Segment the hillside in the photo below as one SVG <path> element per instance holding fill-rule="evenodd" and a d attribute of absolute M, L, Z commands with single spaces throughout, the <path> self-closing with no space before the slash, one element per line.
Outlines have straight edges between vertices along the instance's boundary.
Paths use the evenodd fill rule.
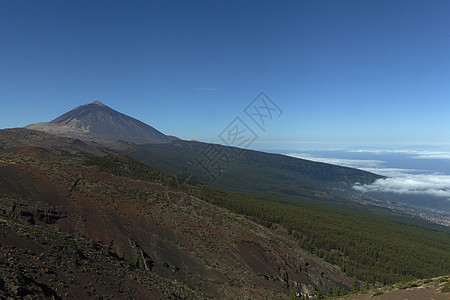
<path fill-rule="evenodd" d="M 374 299 L 379 300 L 403 299 L 426 300 L 432 299 L 437 300 L 446 300 L 450 299 L 450 276 L 442 276 L 439 277 L 403 282 L 381 288 L 362 291 L 361 293 L 344 297 L 330 297 L 333 299 L 341 299 L 364 300 Z"/>
<path fill-rule="evenodd" d="M 281 225 L 296 239 L 301 247 L 334 264 L 338 265 L 348 274 L 373 283 L 381 282 L 385 284 L 415 278 L 423 278 L 450 273 L 450 241 L 448 228 L 424 222 L 419 223 L 416 219 L 392 213 L 386 210 L 376 211 L 372 213 L 354 208 L 338 207 L 312 202 L 258 196 L 228 192 L 160 172 L 136 161 L 123 162 L 113 157 L 93 158 L 88 158 L 88 163 L 97 166 L 104 172 L 129 178 L 152 181 L 164 179 L 170 186 L 216 205 L 244 215 L 268 228 Z"/>
<path fill-rule="evenodd" d="M 21 128 L 15 128 L 11 129 L 6 129 L 0 130 L 0 150 L 14 149 L 28 146 L 44 148 L 55 153 L 64 155 L 99 156 L 116 153 L 116 151 L 107 148 L 97 143 L 90 141 L 83 141 L 75 139 L 61 137 L 40 131 Z"/>
<path fill-rule="evenodd" d="M 151 272 L 146 272 L 118 257 L 107 248 L 82 235 L 62 233 L 55 228 L 47 226 L 33 225 L 2 214 L 0 218 L 0 292 L 0 299 L 96 299 L 100 297 L 110 299 L 199 299 L 203 298 L 200 294 L 193 291 L 184 284 L 175 280 L 171 280 Z"/>
<path fill-rule="evenodd" d="M 88 157 L 60 156 L 39 148 L 25 148 L 0 151 L 0 212 L 5 223 L 17 222 L 29 229 L 35 226 L 63 232 L 52 238 L 57 240 L 69 234 L 93 241 L 102 252 L 110 254 L 119 261 L 104 268 L 113 271 L 120 262 L 165 278 L 168 285 L 178 287 L 181 282 L 199 295 L 228 298 L 238 295 L 264 299 L 288 294 L 292 289 L 307 294 L 314 294 L 318 291 L 325 292 L 328 288 L 350 290 L 351 279 L 340 272 L 338 267 L 325 263 L 322 258 L 337 265 L 349 275 L 377 284 L 448 274 L 450 269 L 449 233 L 402 220 L 305 202 L 253 196 L 226 192 L 164 173 L 124 156 Z M 18 252 L 16 261 L 31 259 L 23 243 L 7 237 Z M 167 288 L 172 293 L 185 293 L 177 289 Z M 33 232 L 26 231 L 24 235 L 29 237 Z M 28 279 L 29 273 L 19 273 L 24 276 Z M 12 252 L 5 248 L 2 253 Z M 101 285 L 94 290 L 105 288 Z"/>
<path fill-rule="evenodd" d="M 236 155 L 235 148 L 212 144 L 178 140 L 171 143 L 163 144 L 157 144 L 135 145 L 124 150 L 122 152 L 134 158 L 151 166 L 164 171 L 230 191 L 276 196 L 315 199 L 328 197 L 331 191 L 336 188 L 343 189 L 351 194 L 353 184 L 357 182 L 362 183 L 371 183 L 382 176 L 356 169 L 290 157 L 282 155 L 240 149 L 240 153 Z M 208 155 L 212 156 L 213 149 L 222 160 L 215 162 L 210 162 Z"/>
<path fill-rule="evenodd" d="M 100 293 L 106 288 L 105 284 L 122 272 L 124 263 L 140 270 L 133 281 L 132 291 L 145 289 L 146 284 L 151 286 L 159 276 L 164 277 L 170 293 L 178 291 L 177 282 L 189 287 L 187 291 L 181 287 L 181 294 L 190 292 L 206 297 L 225 298 L 246 297 L 265 299 L 286 295 L 294 288 L 309 293 L 332 286 L 349 287 L 351 280 L 335 267 L 301 249 L 282 227 L 274 226 L 270 229 L 254 222 L 243 216 L 219 207 L 169 186 L 174 178 L 156 170 L 144 169 L 155 177 L 150 181 L 143 181 L 105 173 L 100 171 L 102 163 L 95 158 L 60 156 L 39 148 L 25 147 L 20 150 L 0 151 L 0 210 L 4 226 L 9 228 L 4 235 L 2 272 L 8 273 L 9 260 L 22 264 L 33 261 L 33 266 L 15 274 L 35 287 L 49 287 L 48 293 L 55 293 L 60 297 L 62 292 L 71 292 L 87 285 L 89 281 L 79 279 L 81 287 L 76 289 L 73 282 L 54 279 L 67 276 L 59 267 L 65 265 L 74 272 L 88 273 L 88 278 L 97 278 L 90 290 Z M 131 170 L 137 166 L 149 168 L 123 156 L 112 157 L 118 166 Z M 81 251 L 69 256 L 57 255 L 54 250 L 68 251 L 79 235 Z M 43 262 L 33 260 L 42 255 L 46 257 L 44 275 L 29 281 L 33 269 L 41 270 Z M 100 257 L 97 248 L 115 258 Z M 165 288 L 159 286 L 153 288 L 165 295 Z M 98 277 L 93 273 L 98 263 L 100 269 Z M 124 288 L 119 286 L 112 286 L 116 291 Z M 91 248 L 88 240 L 96 243 Z"/>
<path fill-rule="evenodd" d="M 122 153 L 160 170 L 179 176 L 187 178 L 223 189 L 232 191 L 296 199 L 315 202 L 322 201 L 336 205 L 354 206 L 354 202 L 349 201 L 350 195 L 354 194 L 352 187 L 355 182 L 369 183 L 382 176 L 360 170 L 273 154 L 243 149 L 241 155 L 236 155 L 235 148 L 218 145 L 178 140 L 168 143 L 138 145 L 134 143 L 121 141 L 103 141 L 99 142 L 61 137 L 40 131 L 18 128 L 0 130 L 0 149 L 11 149 L 28 145 L 45 148 L 57 154 L 99 156 L 117 153 Z M 214 164 L 206 167 L 211 169 L 211 173 L 205 172 L 202 151 L 212 146 L 228 159 L 219 171 Z"/>

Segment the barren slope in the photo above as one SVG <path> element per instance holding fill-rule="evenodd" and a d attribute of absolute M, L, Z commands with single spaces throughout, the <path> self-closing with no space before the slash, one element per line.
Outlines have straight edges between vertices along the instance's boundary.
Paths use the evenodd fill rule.
<path fill-rule="evenodd" d="M 242 216 L 167 187 L 164 182 L 147 182 L 120 177 L 99 172 L 97 166 L 86 166 L 86 157 L 65 157 L 52 154 L 45 150 L 28 147 L 22 150 L 0 151 L 0 212 L 7 217 L 73 234 L 81 234 L 130 264 L 138 266 L 147 273 L 161 276 L 172 281 L 183 282 L 199 294 L 220 298 L 239 298 L 268 299 L 287 294 L 294 288 L 305 292 L 314 293 L 316 289 L 326 290 L 330 286 L 349 287 L 351 280 L 334 267 L 300 249 L 295 241 L 290 238 L 282 228 L 269 229 L 253 222 Z M 47 285 L 54 289 L 57 283 L 48 281 Z M 129 158 L 117 157 L 126 164 Z"/>

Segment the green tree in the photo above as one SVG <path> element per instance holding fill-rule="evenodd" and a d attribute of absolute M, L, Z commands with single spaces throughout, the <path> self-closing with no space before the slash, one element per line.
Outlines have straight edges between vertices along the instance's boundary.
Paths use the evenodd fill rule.
<path fill-rule="evenodd" d="M 340 292 L 340 296 L 344 296 L 348 294 L 348 290 L 347 290 L 344 288 L 342 288 Z"/>
<path fill-rule="evenodd" d="M 325 299 L 325 297 L 321 291 L 319 289 L 317 293 L 316 299 Z"/>
<path fill-rule="evenodd" d="M 360 285 L 356 277 L 356 275 L 353 279 L 352 288 L 351 293 L 356 294 L 360 292 Z"/>
<path fill-rule="evenodd" d="M 327 291 L 327 297 L 332 297 L 333 295 L 333 287 L 330 286 Z"/>
<path fill-rule="evenodd" d="M 299 299 L 296 294 L 295 290 L 293 290 L 290 295 L 290 300 L 298 300 Z"/>
<path fill-rule="evenodd" d="M 340 294 L 340 288 L 336 286 L 335 287 L 333 293 L 332 297 L 333 296 L 334 297 L 338 297 Z"/>

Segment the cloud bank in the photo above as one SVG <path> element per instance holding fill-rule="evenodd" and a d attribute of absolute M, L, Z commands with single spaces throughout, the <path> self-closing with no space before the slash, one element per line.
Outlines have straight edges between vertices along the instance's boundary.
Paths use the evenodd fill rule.
<path fill-rule="evenodd" d="M 395 177 L 391 177 L 383 179 L 377 179 L 373 184 L 367 185 L 360 185 L 358 184 L 353 187 L 356 190 L 363 192 L 389 192 L 401 194 L 428 195 L 450 199 L 450 175 L 424 174 L 403 174 L 403 176 Z"/>
<path fill-rule="evenodd" d="M 389 177 L 376 180 L 373 184 L 367 185 L 356 184 L 353 188 L 358 191 L 363 192 L 388 192 L 400 194 L 422 195 L 426 195 L 446 198 L 450 200 L 450 175 L 438 174 L 422 174 L 424 170 L 413 169 L 391 168 L 384 167 L 385 162 L 381 160 L 364 160 L 320 157 L 307 153 L 289 153 L 288 156 L 349 167 L 360 169 Z M 445 159 L 443 153 L 437 152 L 414 151 L 414 155 L 422 159 Z M 376 152 L 369 150 L 354 150 L 353 152 Z"/>
<path fill-rule="evenodd" d="M 367 150 L 363 149 L 363 150 L 359 149 L 361 150 L 348 150 L 345 152 L 356 153 L 364 153 L 381 154 L 392 153 L 408 155 L 409 157 L 417 159 L 431 159 L 450 160 L 450 152 L 442 151 L 433 151 L 411 150 Z"/>

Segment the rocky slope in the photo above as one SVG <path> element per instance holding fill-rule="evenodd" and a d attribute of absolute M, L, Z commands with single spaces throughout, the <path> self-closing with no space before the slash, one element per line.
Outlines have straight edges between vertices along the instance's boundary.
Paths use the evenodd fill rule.
<path fill-rule="evenodd" d="M 0 130 L 0 150 L 14 149 L 28 146 L 44 148 L 56 154 L 82 156 L 101 156 L 116 153 L 116 152 L 92 141 L 83 141 L 76 139 L 60 137 L 40 131 L 21 128 L 15 128 L 11 129 L 6 129 Z M 122 143 L 116 142 L 117 148 L 119 148 Z"/>
<path fill-rule="evenodd" d="M 335 267 L 303 251 L 282 228 L 275 226 L 270 229 L 257 224 L 246 218 L 169 187 L 168 177 L 156 175 L 152 182 L 130 179 L 100 172 L 98 166 L 89 162 L 88 158 L 55 155 L 41 148 L 27 147 L 16 150 L 4 150 L 0 152 L 0 211 L 5 229 L 2 241 L 2 265 L 3 283 L 0 288 L 6 294 L 16 293 L 19 288 L 27 295 L 45 293 L 62 297 L 66 294 L 99 295 L 109 289 L 107 282 L 114 281 L 117 274 L 126 274 L 129 282 L 110 287 L 120 297 L 136 292 L 141 299 L 163 298 L 172 295 L 183 298 L 195 297 L 271 299 L 288 295 L 292 290 L 313 294 L 318 290 L 326 291 L 330 286 L 349 287 L 352 281 Z M 15 279 L 7 279 L 7 267 L 18 263 L 31 266 L 14 272 Z M 130 167 L 133 160 L 123 156 L 115 156 L 123 168 Z M 80 237 L 82 249 L 72 246 L 76 241 L 75 237 Z M 158 296 L 143 293 L 150 287 Z M 85 274 L 93 280 L 81 281 L 81 274 Z M 69 250 L 74 248 L 75 254 L 64 255 Z M 109 254 L 100 258 L 98 251 Z M 128 273 L 128 266 L 137 270 Z M 155 284 L 161 277 L 163 285 Z M 49 260 L 40 260 L 41 254 Z"/>
<path fill-rule="evenodd" d="M 374 290 L 368 291 L 355 295 L 349 295 L 338 299 L 367 300 L 371 299 L 378 300 L 407 299 L 422 300 L 427 300 L 431 299 L 438 300 L 446 300 L 450 299 L 450 275 L 444 276 L 428 279 L 416 280 L 405 283 L 398 283 L 394 285 L 376 289 Z"/>
<path fill-rule="evenodd" d="M 144 271 L 117 257 L 106 248 L 81 235 L 61 233 L 54 228 L 47 226 L 32 225 L 4 215 L 0 215 L 0 299 L 147 299 L 192 299 L 203 298 L 200 294 L 196 293 L 180 282 L 167 279 L 154 273 Z"/>

